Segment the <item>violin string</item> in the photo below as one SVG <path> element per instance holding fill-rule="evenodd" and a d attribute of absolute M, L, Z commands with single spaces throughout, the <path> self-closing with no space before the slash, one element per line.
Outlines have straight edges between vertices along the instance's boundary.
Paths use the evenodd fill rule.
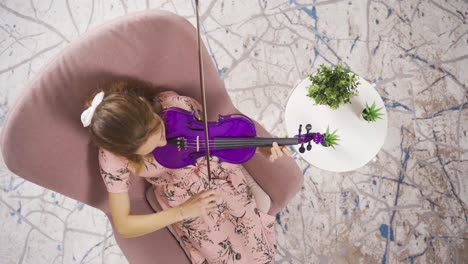
<path fill-rule="evenodd" d="M 229 140 L 219 139 L 209 140 L 209 142 L 216 142 L 225 143 L 236 142 L 234 143 L 241 142 L 260 142 L 285 141 L 290 141 L 297 140 L 297 138 L 280 139 L 276 139 L 272 138 L 274 139 L 237 139 Z M 189 140 L 187 142 L 191 143 L 195 143 L 198 141 L 194 140 Z M 199 140 L 199 143 L 203 143 L 206 141 L 204 140 Z"/>
<path fill-rule="evenodd" d="M 239 147 L 243 145 L 239 143 L 234 144 L 228 143 L 220 143 L 222 144 L 216 143 L 210 143 L 209 146 L 212 147 Z M 269 142 L 244 142 L 245 145 L 243 146 L 253 146 L 251 147 L 258 145 L 271 145 L 271 143 Z M 189 147 L 196 148 L 197 146 L 197 144 L 193 143 L 189 143 L 185 145 Z M 291 144 L 300 144 L 297 142 L 291 142 Z M 201 147 L 201 146 L 199 143 L 199 147 Z M 279 145 L 283 145 L 285 144 L 281 144 Z"/>
<path fill-rule="evenodd" d="M 226 147 L 233 146 L 231 147 L 240 146 L 253 146 L 264 145 L 262 144 L 245 145 L 233 144 L 212 144 L 208 146 L 213 147 L 221 147 L 221 146 Z M 187 145 L 185 146 L 192 147 L 196 147 L 196 145 Z M 266 144 L 265 142 L 265 145 L 272 145 L 270 144 Z M 201 145 L 200 147 L 202 147 Z"/>
<path fill-rule="evenodd" d="M 272 144 L 272 139 L 266 138 L 253 139 L 252 137 L 247 139 L 221 139 L 209 140 L 208 144 L 211 149 L 216 147 L 221 148 L 232 148 L 247 147 L 264 146 L 268 146 Z M 197 149 L 197 144 L 196 140 L 188 140 L 185 144 L 185 146 L 190 148 Z M 299 144 L 296 138 L 289 138 L 287 143 L 294 144 Z M 198 144 L 198 148 L 205 148 L 205 140 L 199 140 Z M 173 139 L 172 142 L 176 142 L 178 140 Z"/>
<path fill-rule="evenodd" d="M 214 149 L 219 148 L 219 149 L 224 148 L 228 149 L 229 148 L 233 149 L 238 148 L 236 149 L 242 148 L 253 147 L 251 148 L 256 147 L 258 146 L 242 146 L 236 145 L 232 145 L 230 146 L 210 146 L 210 149 Z M 196 146 L 187 146 L 186 148 L 192 149 L 196 149 Z M 202 149 L 201 147 L 200 149 Z"/>
<path fill-rule="evenodd" d="M 271 144 L 271 143 L 275 142 L 279 143 L 284 141 L 281 141 L 246 141 L 238 141 L 236 142 L 209 142 L 209 144 L 246 144 L 253 143 L 251 144 L 263 143 L 267 143 Z M 190 145 L 195 145 L 198 143 L 194 142 L 188 142 L 185 144 Z M 199 144 L 204 144 L 204 142 L 200 142 Z M 295 140 L 294 142 L 296 142 Z"/>
<path fill-rule="evenodd" d="M 245 142 L 234 142 L 236 143 L 228 142 L 223 143 L 215 142 L 210 142 L 209 145 L 231 145 L 248 144 L 272 144 L 272 142 L 256 141 L 247 141 Z M 276 142 L 280 144 L 287 143 L 292 143 L 290 144 L 299 143 L 295 141 L 296 142 Z M 184 145 L 188 145 L 195 146 L 198 144 L 194 143 L 188 143 Z"/>
<path fill-rule="evenodd" d="M 216 145 L 220 146 L 231 145 L 233 146 L 241 144 L 272 144 L 272 142 L 262 141 L 246 141 L 242 142 L 241 141 L 237 142 L 209 142 L 209 145 L 213 146 Z M 196 146 L 198 144 L 194 142 L 189 142 L 184 145 L 192 146 Z M 290 143 L 294 144 L 299 142 L 294 141 L 296 142 L 287 142 L 285 143 Z M 200 141 L 199 145 L 203 144 Z M 282 143 L 284 142 L 280 142 L 280 144 Z"/>
<path fill-rule="evenodd" d="M 282 142 L 286 141 L 287 143 L 294 144 L 298 144 L 300 143 L 298 138 L 282 138 L 278 139 L 272 138 L 261 138 L 257 139 L 249 138 L 245 139 L 239 138 L 241 139 L 232 138 L 234 139 L 217 139 L 209 140 L 208 143 L 211 146 L 217 145 L 218 146 L 236 146 L 239 144 L 270 144 L 273 142 L 278 142 L 278 141 Z M 195 146 L 197 145 L 197 141 L 195 140 L 190 140 L 186 141 L 186 146 Z M 199 140 L 198 144 L 200 146 L 205 144 L 205 140 Z M 177 142 L 177 139 L 170 139 L 172 140 L 167 140 L 173 142 Z"/>
<path fill-rule="evenodd" d="M 246 141 L 248 142 L 239 142 L 231 143 L 227 142 L 223 143 L 215 142 L 210 142 L 209 145 L 231 145 L 248 144 L 271 144 L 274 142 L 264 142 L 260 141 L 256 142 L 250 141 Z M 291 144 L 300 143 L 296 141 L 294 142 L 277 142 L 278 144 L 282 144 L 286 143 L 287 144 Z M 198 144 L 194 143 L 187 143 L 183 145 L 188 145 L 195 146 Z M 199 145 L 201 145 L 200 143 Z"/>
<path fill-rule="evenodd" d="M 209 145 L 214 146 L 214 145 L 223 146 L 230 145 L 234 146 L 240 144 L 269 144 L 273 143 L 269 140 L 241 140 L 231 141 L 227 141 L 211 140 L 213 141 L 209 141 Z M 195 146 L 197 145 L 196 141 L 189 141 L 185 143 L 187 144 L 185 145 L 191 146 Z M 206 142 L 203 140 L 198 142 L 199 145 L 203 144 Z M 286 142 L 289 143 L 299 143 L 295 139 L 294 142 Z"/>
<path fill-rule="evenodd" d="M 286 141 L 281 139 L 279 140 L 274 140 L 276 139 L 268 140 L 231 140 L 220 140 L 214 139 L 216 140 L 208 140 L 210 143 L 213 142 L 229 143 L 230 142 L 265 142 L 282 141 Z M 188 140 L 184 142 L 195 143 L 198 141 L 194 140 Z M 197 142 L 202 143 L 206 142 L 204 141 L 206 140 L 200 140 Z M 178 140 L 172 140 L 176 142 Z M 296 139 L 291 139 L 291 141 L 294 140 Z"/>

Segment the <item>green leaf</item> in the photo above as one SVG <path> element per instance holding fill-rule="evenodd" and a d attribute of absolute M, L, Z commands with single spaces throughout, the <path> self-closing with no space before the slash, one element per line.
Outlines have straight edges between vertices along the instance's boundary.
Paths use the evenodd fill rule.
<path fill-rule="evenodd" d="M 316 75 L 308 75 L 310 80 L 312 83 L 308 88 L 307 96 L 311 97 L 317 102 L 325 103 L 333 109 L 337 109 L 339 106 L 350 102 L 350 98 L 358 95 L 357 87 L 358 81 L 358 77 L 340 61 L 337 65 L 333 67 L 322 64 L 318 67 Z"/>
<path fill-rule="evenodd" d="M 366 101 L 365 107 L 363 111 L 362 116 L 369 122 L 373 122 L 379 119 L 382 119 L 382 113 L 379 111 L 384 108 L 382 107 L 381 107 L 377 109 L 376 106 L 376 105 L 374 101 L 373 104 L 369 106 L 369 105 Z"/>

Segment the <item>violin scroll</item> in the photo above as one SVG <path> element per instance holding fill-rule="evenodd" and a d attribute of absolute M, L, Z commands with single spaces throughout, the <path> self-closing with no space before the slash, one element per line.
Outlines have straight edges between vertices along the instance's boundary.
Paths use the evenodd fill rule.
<path fill-rule="evenodd" d="M 313 141 L 317 144 L 319 144 L 323 142 L 323 135 L 320 133 L 314 132 L 310 132 L 312 128 L 312 124 L 308 124 L 305 126 L 306 130 L 306 134 L 301 135 L 302 129 L 302 125 L 301 123 L 298 130 L 299 134 L 295 136 L 294 137 L 298 139 L 298 144 L 301 144 L 299 151 L 300 153 L 304 153 L 306 149 L 303 144 L 308 143 L 307 148 L 309 152 L 312 148 L 311 141 Z"/>

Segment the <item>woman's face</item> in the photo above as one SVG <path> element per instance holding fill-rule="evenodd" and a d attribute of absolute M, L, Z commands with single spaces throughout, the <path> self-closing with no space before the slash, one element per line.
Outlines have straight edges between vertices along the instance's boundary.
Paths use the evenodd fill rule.
<path fill-rule="evenodd" d="M 147 140 L 143 145 L 139 147 L 135 153 L 135 154 L 145 156 L 151 154 L 151 153 L 154 149 L 158 147 L 165 146 L 167 143 L 165 135 L 165 128 L 163 120 L 156 114 L 154 114 L 156 119 L 158 119 L 161 124 L 160 128 L 157 129 Z"/>

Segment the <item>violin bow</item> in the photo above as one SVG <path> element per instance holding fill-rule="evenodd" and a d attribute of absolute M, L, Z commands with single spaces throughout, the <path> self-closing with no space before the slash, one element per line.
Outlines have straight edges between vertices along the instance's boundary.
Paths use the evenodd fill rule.
<path fill-rule="evenodd" d="M 201 52 L 200 28 L 199 17 L 199 1 L 195 0 L 195 11 L 196 15 L 197 33 L 197 42 L 198 54 L 200 83 L 202 99 L 203 121 L 204 126 L 206 158 L 207 166 L 207 170 L 209 183 L 208 188 L 211 189 L 211 182 L 210 157 L 209 141 L 208 130 L 208 122 L 207 115 L 206 100 L 204 82 L 203 70 L 203 66 Z"/>

